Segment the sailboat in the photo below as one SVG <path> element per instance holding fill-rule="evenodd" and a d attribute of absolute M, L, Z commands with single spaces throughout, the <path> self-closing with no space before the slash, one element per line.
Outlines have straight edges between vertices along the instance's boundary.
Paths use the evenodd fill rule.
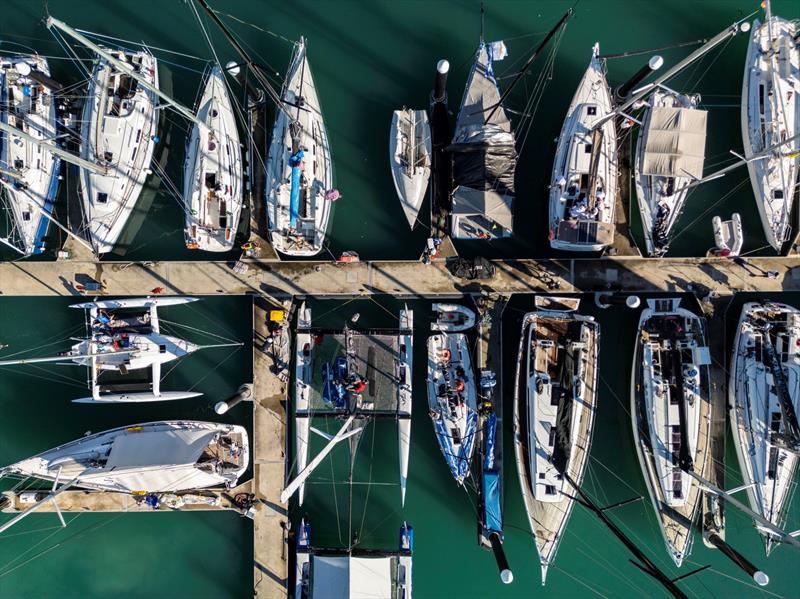
<path fill-rule="evenodd" d="M 89 370 L 89 386 L 92 396 L 73 400 L 77 403 L 106 403 L 164 401 L 197 397 L 203 393 L 187 391 L 161 391 L 161 366 L 203 348 L 240 346 L 242 343 L 227 343 L 201 346 L 186 340 L 161 333 L 158 308 L 195 302 L 197 298 L 181 297 L 160 298 L 130 298 L 98 301 L 75 304 L 69 307 L 86 310 L 86 337 L 76 341 L 69 350 L 55 357 L 27 358 L 0 361 L 0 366 L 53 362 L 83 366 Z M 131 372 L 150 368 L 149 383 L 106 382 L 104 373 L 114 372 L 124 376 Z"/>
<path fill-rule="evenodd" d="M 230 251 L 233 247 L 242 209 L 242 160 L 238 129 L 222 68 L 216 63 L 207 76 L 203 93 L 195 113 L 204 124 L 195 124 L 187 144 L 187 152 L 184 170 L 185 237 L 187 248 L 218 252 Z"/>
<path fill-rule="evenodd" d="M 297 491 L 299 504 L 303 505 L 306 479 L 339 442 L 350 438 L 352 458 L 367 420 L 371 418 L 392 418 L 398 421 L 398 437 L 401 503 L 405 501 L 409 461 L 413 382 L 413 312 L 405 307 L 399 311 L 399 329 L 361 333 L 346 329 L 341 333 L 318 332 L 313 329 L 311 309 L 303 301 L 298 312 L 295 343 L 294 409 L 297 475 L 282 492 L 281 499 L 284 503 Z M 345 420 L 336 435 L 329 435 L 311 426 L 311 419 L 316 416 Z M 318 434 L 327 440 L 327 445 L 309 462 L 310 432 Z M 321 371 L 321 388 L 315 388 L 314 365 Z M 359 391 L 354 383 L 360 380 L 363 386 Z"/>
<path fill-rule="evenodd" d="M 82 115 L 80 154 L 82 158 L 105 167 L 106 172 L 100 173 L 81 170 L 79 181 L 84 213 L 91 242 L 97 254 L 103 254 L 112 251 L 135 208 L 148 174 L 155 146 L 159 117 L 157 96 L 142 86 L 128 74 L 118 69 L 113 62 L 101 57 L 95 64 L 91 77 Z M 128 65 L 151 85 L 158 87 L 158 67 L 156 58 L 147 50 L 113 50 L 103 49 L 115 59 Z"/>
<path fill-rule="evenodd" d="M 693 526 L 702 503 L 701 485 L 687 470 L 703 476 L 709 453 L 711 417 L 710 388 L 710 353 L 707 340 L 705 320 L 680 306 L 681 298 L 648 299 L 648 307 L 641 313 L 634 354 L 631 387 L 631 411 L 634 439 L 641 468 L 668 552 L 678 567 L 692 552 Z"/>
<path fill-rule="evenodd" d="M 191 421 L 161 421 L 122 427 L 83 437 L 8 466 L 0 471 L 0 475 L 14 475 L 64 483 L 62 490 L 66 487 L 137 494 L 187 491 L 212 487 L 233 488 L 249 466 L 249 446 L 247 431 L 238 425 Z"/>
<path fill-rule="evenodd" d="M 470 466 L 475 445 L 478 419 L 476 385 L 466 336 L 462 333 L 440 333 L 428 337 L 428 351 L 427 381 L 429 412 L 432 419 L 436 437 L 452 475 L 459 485 L 463 484 L 470 472 Z"/>
<path fill-rule="evenodd" d="M 776 526 L 783 526 L 788 512 L 797 470 L 800 441 L 797 413 L 800 409 L 800 366 L 797 362 L 796 349 L 800 343 L 800 311 L 790 305 L 774 302 L 748 302 L 743 306 L 734 343 L 728 390 L 732 433 L 742 476 L 751 509 Z M 756 526 L 764 539 L 767 556 L 781 538 L 756 521 Z"/>
<path fill-rule="evenodd" d="M 505 45 L 501 42 L 488 45 L 481 40 L 469 75 L 453 133 L 453 139 L 448 149 L 453 155 L 453 175 L 452 210 L 450 218 L 450 234 L 453 239 L 491 239 L 508 237 L 512 234 L 513 224 L 514 179 L 517 157 L 514 134 L 501 100 L 501 94 L 493 73 L 493 53 L 497 53 L 494 59 L 502 59 L 505 55 Z"/>
<path fill-rule="evenodd" d="M 281 94 L 281 105 L 276 117 L 266 165 L 266 199 L 271 240 L 275 249 L 283 254 L 293 256 L 313 256 L 321 251 L 329 224 L 334 196 L 330 147 L 315 84 L 306 55 L 306 42 L 302 37 L 295 49 Z"/>
<path fill-rule="evenodd" d="M 525 314 L 522 325 L 514 400 L 514 437 L 517 468 L 526 511 L 539 556 L 543 586 L 573 509 L 575 494 L 573 486 L 582 484 L 590 450 L 597 402 L 597 386 L 600 328 L 594 317 L 578 314 L 579 299 L 536 297 L 537 311 Z"/>
<path fill-rule="evenodd" d="M 634 169 L 638 204 L 642 220 L 647 254 L 653 256 L 663 256 L 668 249 L 675 224 L 682 213 L 689 190 L 688 185 L 691 181 L 702 179 L 705 151 L 707 112 L 698 108 L 700 97 L 678 93 L 663 87 L 656 90 L 648 100 L 638 138 Z"/>
<path fill-rule="evenodd" d="M 302 519 L 298 532 L 296 544 L 296 572 L 294 599 L 334 598 L 339 599 L 362 599 L 367 597 L 401 599 L 412 599 L 412 557 L 414 538 L 414 529 L 404 521 L 400 529 L 397 550 L 316 548 L 311 545 L 311 524 Z"/>
<path fill-rule="evenodd" d="M 0 132 L 0 182 L 13 222 L 10 239 L 2 241 L 24 256 L 37 255 L 44 251 L 47 232 L 57 193 L 61 159 L 42 146 L 30 142 L 18 135 Z M 54 93 L 61 86 L 51 79 L 47 59 L 39 55 L 29 54 L 0 58 L 0 121 L 39 140 L 51 140 L 57 137 L 57 106 Z"/>
<path fill-rule="evenodd" d="M 590 63 L 571 102 L 559 137 L 554 164 L 549 201 L 550 243 L 552 248 L 562 250 L 600 252 L 614 242 L 614 218 L 617 190 L 617 135 L 613 118 L 606 118 L 612 111 L 612 100 L 605 73 L 605 65 L 599 54 L 599 44 L 594 45 Z"/>
<path fill-rule="evenodd" d="M 766 22 L 754 21 L 745 64 L 742 88 L 741 115 L 742 134 L 746 159 L 795 135 L 800 131 L 800 49 L 797 42 L 797 23 L 772 15 L 769 0 L 766 0 Z M 747 162 L 750 178 L 767 240 L 778 252 L 789 238 L 791 230 L 790 220 L 796 191 L 800 161 L 800 140 L 795 140 L 780 150 Z"/>
<path fill-rule="evenodd" d="M 426 110 L 403 109 L 394 111 L 391 126 L 389 144 L 390 162 L 393 180 L 404 213 L 411 229 L 415 226 L 418 214 L 426 192 L 431 172 L 431 132 Z"/>

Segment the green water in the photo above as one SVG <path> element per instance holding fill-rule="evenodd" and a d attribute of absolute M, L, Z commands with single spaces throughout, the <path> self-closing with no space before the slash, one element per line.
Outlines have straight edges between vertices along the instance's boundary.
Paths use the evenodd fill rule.
<path fill-rule="evenodd" d="M 405 105 L 426 108 L 437 59 L 448 58 L 452 64 L 448 84 L 451 110 L 456 111 L 481 28 L 477 1 L 373 2 L 311 0 L 298 6 L 285 2 L 213 3 L 221 10 L 277 35 L 223 17 L 258 61 L 273 72 L 278 86 L 292 52 L 286 39 L 309 38 L 309 54 L 329 132 L 337 186 L 344 195 L 336 204 L 329 236 L 331 254 L 352 249 L 369 258 L 418 258 L 428 229 L 427 202 L 413 234 L 404 224 L 388 167 L 388 131 L 392 110 Z M 738 0 L 639 2 L 612 0 L 581 0 L 561 42 L 551 79 L 528 136 L 520 140 L 514 239 L 503 242 L 459 245 L 460 252 L 509 256 L 548 256 L 546 236 L 546 199 L 555 145 L 566 108 L 598 40 L 604 53 L 653 48 L 710 37 L 735 20 L 757 9 L 759 3 Z M 125 3 L 55 0 L 49 3 L 50 12 L 73 26 L 206 59 L 211 56 L 189 7 L 178 0 Z M 676 90 L 701 94 L 709 113 L 707 161 L 709 169 L 732 160 L 729 150 L 741 151 L 739 102 L 746 36 L 741 34 L 669 83 Z M 672 247 L 673 255 L 702 255 L 713 243 L 710 217 L 741 212 L 746 236 L 745 251 L 756 251 L 766 245 L 745 169 L 693 191 Z M 485 38 L 508 40 L 509 57 L 495 69 L 503 84 L 572 2 L 497 2 L 487 2 Z M 131 239 L 119 250 L 132 259 L 194 259 L 205 257 L 184 248 L 182 211 L 178 199 L 162 191 L 140 207 L 142 218 L 125 233 Z M 42 4 L 28 0 L 6 0 L 0 29 L 1 51 L 16 51 L 19 43 L 51 56 L 53 76 L 66 83 L 80 82 L 80 74 L 41 23 Z M 205 62 L 157 51 L 164 79 L 170 78 L 177 100 L 192 106 Z M 167 150 L 166 171 L 180 188 L 186 123 L 171 112 L 158 151 Z M 619 86 L 648 59 L 647 55 L 608 61 L 609 83 Z M 543 67 L 538 64 L 508 98 L 509 108 L 520 112 Z M 214 27 L 209 28 L 222 62 L 237 58 Z M 797 3 L 773 2 L 775 13 L 791 19 L 800 15 Z M 684 48 L 661 52 L 668 68 L 691 50 Z M 641 246 L 637 209 L 633 227 Z M 64 218 L 66 189 L 58 210 Z M 64 235 L 54 231 L 53 244 Z"/>

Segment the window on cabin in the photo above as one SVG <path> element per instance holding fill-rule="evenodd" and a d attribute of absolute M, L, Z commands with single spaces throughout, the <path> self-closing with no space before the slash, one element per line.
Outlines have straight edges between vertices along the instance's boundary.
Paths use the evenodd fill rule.
<path fill-rule="evenodd" d="M 587 109 L 587 115 L 591 116 L 595 116 L 597 113 L 597 107 L 595 106 L 588 106 Z"/>
<path fill-rule="evenodd" d="M 556 495 L 556 489 L 554 485 L 545 485 L 545 494 L 550 495 Z"/>
<path fill-rule="evenodd" d="M 549 433 L 549 437 L 548 444 L 551 447 L 553 447 L 555 443 L 556 432 L 556 428 L 555 426 L 551 426 Z"/>
<path fill-rule="evenodd" d="M 775 189 L 773 190 L 772 191 L 773 199 L 782 199 L 784 198 L 784 194 L 782 189 Z"/>
<path fill-rule="evenodd" d="M 108 200 L 108 193 L 98 192 L 97 195 L 97 203 L 100 204 L 106 204 Z"/>
<path fill-rule="evenodd" d="M 584 145 L 584 152 L 590 154 L 592 151 L 592 144 L 590 143 L 588 143 Z"/>

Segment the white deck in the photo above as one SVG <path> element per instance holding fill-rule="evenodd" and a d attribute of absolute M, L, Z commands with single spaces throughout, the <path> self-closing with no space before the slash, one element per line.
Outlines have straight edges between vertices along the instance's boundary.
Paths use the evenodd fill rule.
<path fill-rule="evenodd" d="M 391 170 L 396 191 L 410 228 L 414 228 L 427 189 L 431 171 L 431 136 L 427 113 L 423 110 L 404 109 L 394 111 L 390 130 L 389 149 Z"/>

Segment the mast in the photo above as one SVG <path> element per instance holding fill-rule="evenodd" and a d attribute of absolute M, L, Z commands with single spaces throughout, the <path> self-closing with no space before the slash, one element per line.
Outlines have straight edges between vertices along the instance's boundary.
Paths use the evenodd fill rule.
<path fill-rule="evenodd" d="M 141 350 L 135 349 L 130 349 L 128 350 L 121 350 L 112 352 L 94 353 L 81 354 L 34 358 L 15 360 L 4 360 L 0 361 L 0 366 L 19 365 L 38 363 L 81 360 L 85 358 L 92 358 L 125 354 L 132 354 Z"/>
<path fill-rule="evenodd" d="M 62 159 L 70 163 L 92 172 L 96 174 L 103 175 L 107 174 L 108 169 L 100 166 L 90 161 L 84 159 L 43 140 L 38 139 L 6 123 L 0 121 L 0 131 L 4 132 L 9 136 L 16 136 L 29 143 L 39 146 Z M 10 174 L 16 179 L 16 175 Z"/>
<path fill-rule="evenodd" d="M 552 38 L 560 27 L 565 24 L 568 19 L 572 17 L 574 13 L 574 9 L 570 8 L 562 17 L 559 21 L 551 30 L 540 43 L 520 70 L 505 90 L 501 95 L 499 100 L 491 109 L 485 120 L 490 121 L 492 117 L 507 97 L 511 91 L 521 79 L 531 66 L 538 55 L 541 51 Z M 481 35 L 481 41 L 483 44 L 483 38 Z"/>
<path fill-rule="evenodd" d="M 48 29 L 55 27 L 89 48 L 116 68 L 138 82 L 141 86 L 166 102 L 165 107 L 170 107 L 190 121 L 201 126 L 206 125 L 191 110 L 180 104 L 138 74 L 131 65 L 119 60 L 106 50 L 95 44 L 87 38 L 63 22 L 48 15 L 46 22 Z"/>
<path fill-rule="evenodd" d="M 771 369 L 774 380 L 776 392 L 785 428 L 784 432 L 773 431 L 771 435 L 772 442 L 786 450 L 797 454 L 800 453 L 800 428 L 795 410 L 791 400 L 786 374 L 783 369 L 781 361 L 774 346 L 770 333 L 771 325 L 767 324 L 763 333 L 765 355 L 767 364 Z"/>

